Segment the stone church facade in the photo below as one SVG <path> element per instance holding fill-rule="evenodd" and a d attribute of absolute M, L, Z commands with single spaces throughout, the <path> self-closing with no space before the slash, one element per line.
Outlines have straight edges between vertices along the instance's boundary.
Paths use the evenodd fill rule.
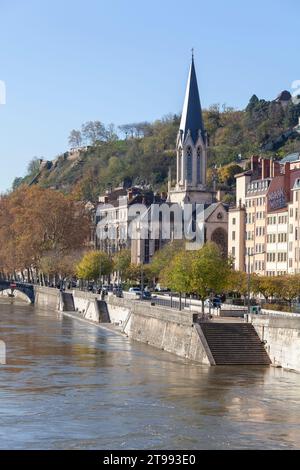
<path fill-rule="evenodd" d="M 184 211 L 187 205 L 192 205 L 194 215 L 201 206 L 204 235 L 203 242 L 213 241 L 219 245 L 223 253 L 227 256 L 228 224 L 228 206 L 217 200 L 217 194 L 207 188 L 206 175 L 207 175 L 208 137 L 204 125 L 198 87 L 194 61 L 193 56 L 189 72 L 183 109 L 176 147 L 177 160 L 176 171 L 176 183 L 174 188 L 171 184 L 171 178 L 169 177 L 167 204 L 171 207 L 178 205 Z M 156 251 L 162 247 L 168 240 L 164 240 L 160 234 L 160 238 L 151 238 L 151 234 L 147 240 L 137 237 L 131 242 L 132 256 L 132 262 L 136 264 L 149 263 Z M 151 225 L 151 212 L 149 208 L 142 217 Z"/>

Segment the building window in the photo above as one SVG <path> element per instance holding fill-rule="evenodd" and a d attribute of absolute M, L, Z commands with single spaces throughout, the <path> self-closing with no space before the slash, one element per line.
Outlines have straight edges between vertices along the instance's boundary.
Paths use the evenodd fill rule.
<path fill-rule="evenodd" d="M 197 149 L 197 184 L 200 184 L 201 182 L 201 149 L 199 146 Z"/>
<path fill-rule="evenodd" d="M 192 167 L 192 148 L 189 146 L 187 149 L 187 179 L 190 184 L 192 181 L 192 172 L 193 174 Z"/>
<path fill-rule="evenodd" d="M 145 242 L 145 246 L 144 244 L 145 249 L 144 254 L 144 263 L 147 264 L 150 262 L 150 252 L 149 239 L 146 239 Z"/>
<path fill-rule="evenodd" d="M 232 240 L 235 241 L 235 231 L 232 231 Z"/>
<path fill-rule="evenodd" d="M 232 256 L 235 256 L 235 247 L 232 247 L 231 253 L 232 251 Z"/>
<path fill-rule="evenodd" d="M 232 225 L 236 225 L 236 220 L 234 217 L 232 220 Z"/>
<path fill-rule="evenodd" d="M 178 168 L 178 180 L 181 181 L 182 177 L 182 150 L 179 151 Z"/>

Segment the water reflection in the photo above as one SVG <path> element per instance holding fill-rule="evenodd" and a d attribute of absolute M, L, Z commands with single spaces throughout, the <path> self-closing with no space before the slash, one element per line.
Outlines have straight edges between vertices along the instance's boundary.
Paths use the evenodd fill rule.
<path fill-rule="evenodd" d="M 184 360 L 89 325 L 49 312 L 35 310 L 30 306 L 5 304 L 0 302 L 0 339 L 6 341 L 8 353 L 8 364 L 0 367 L 0 448 L 58 448 L 79 449 L 100 448 L 104 449 L 161 448 L 193 449 L 226 448 L 297 448 L 300 444 L 300 375 L 278 369 L 253 367 L 219 367 L 213 368 L 189 363 Z"/>

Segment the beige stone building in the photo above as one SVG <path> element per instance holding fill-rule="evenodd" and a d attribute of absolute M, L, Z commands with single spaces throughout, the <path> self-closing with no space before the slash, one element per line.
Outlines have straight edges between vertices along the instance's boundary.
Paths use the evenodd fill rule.
<path fill-rule="evenodd" d="M 271 159 L 252 157 L 250 170 L 236 176 L 237 181 L 236 188 L 236 195 L 237 205 L 229 209 L 228 250 L 233 257 L 235 269 L 271 276 L 300 272 L 299 243 L 299 197 L 298 192 L 300 188 L 300 160 L 298 154 L 292 154 L 278 162 Z"/>

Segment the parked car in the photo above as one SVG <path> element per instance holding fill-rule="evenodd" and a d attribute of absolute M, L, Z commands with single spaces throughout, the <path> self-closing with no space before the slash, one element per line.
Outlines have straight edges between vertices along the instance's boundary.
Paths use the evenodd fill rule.
<path fill-rule="evenodd" d="M 123 297 L 123 290 L 121 286 L 114 286 L 113 289 L 113 293 L 115 296 L 120 298 Z"/>
<path fill-rule="evenodd" d="M 113 290 L 113 286 L 109 284 L 103 284 L 101 288 L 107 292 L 109 292 Z"/>
<path fill-rule="evenodd" d="M 151 300 L 152 297 L 151 292 L 147 291 L 143 291 L 142 298 L 142 299 L 147 300 Z"/>
<path fill-rule="evenodd" d="M 166 292 L 170 292 L 170 289 L 162 286 L 158 283 L 157 285 L 156 283 L 155 290 L 157 292 L 162 292 L 160 293 Z"/>
<path fill-rule="evenodd" d="M 134 294 L 138 296 L 141 296 L 142 295 L 142 291 L 140 287 L 131 287 L 128 292 Z"/>
<path fill-rule="evenodd" d="M 152 297 L 151 292 L 148 290 L 146 290 L 142 291 L 140 287 L 131 287 L 128 292 L 131 294 L 135 295 L 138 298 L 140 298 L 144 300 L 150 300 Z"/>

